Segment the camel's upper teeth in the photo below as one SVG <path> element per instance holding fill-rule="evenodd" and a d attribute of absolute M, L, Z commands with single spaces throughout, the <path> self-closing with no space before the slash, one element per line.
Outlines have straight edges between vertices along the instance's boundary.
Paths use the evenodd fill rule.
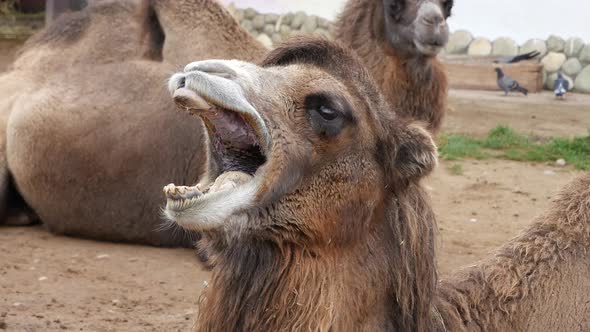
<path fill-rule="evenodd" d="M 185 186 L 175 186 L 174 184 L 170 184 L 164 187 L 164 192 L 165 196 L 169 199 L 177 200 L 182 199 L 188 199 L 202 195 L 202 192 L 195 186 L 191 187 Z"/>

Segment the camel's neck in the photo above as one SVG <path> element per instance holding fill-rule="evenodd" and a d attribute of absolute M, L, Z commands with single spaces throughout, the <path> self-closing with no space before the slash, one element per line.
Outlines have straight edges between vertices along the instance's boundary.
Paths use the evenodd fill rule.
<path fill-rule="evenodd" d="M 432 212 L 423 198 L 424 193 L 416 189 L 399 199 L 388 199 L 389 205 L 365 224 L 370 226 L 363 230 L 363 237 L 355 240 L 356 246 L 349 243 L 338 246 L 332 242 L 312 250 L 299 246 L 281 244 L 261 239 L 260 234 L 254 239 L 244 238 L 229 240 L 223 246 L 217 257 L 210 286 L 205 290 L 197 321 L 196 331 L 233 331 L 237 330 L 258 331 L 303 330 L 365 331 L 428 330 L 430 323 L 431 303 L 436 277 L 433 249 L 433 231 L 434 221 Z"/>
<path fill-rule="evenodd" d="M 339 41 L 352 48 L 363 61 L 386 98 L 391 105 L 398 113 L 404 116 L 429 123 L 431 129 L 439 129 L 446 106 L 447 78 L 441 63 L 434 57 L 405 53 L 401 50 L 393 50 L 386 41 L 382 2 L 374 0 L 351 0 L 335 24 L 335 38 Z"/>
<path fill-rule="evenodd" d="M 360 257 L 358 252 L 352 257 L 333 248 L 320 255 L 301 248 L 279 248 L 272 244 L 253 241 L 228 246 L 214 269 L 210 286 L 205 291 L 205 297 L 199 308 L 199 317 L 197 321 L 197 331 L 245 331 L 316 330 L 327 331 L 331 329 L 338 331 L 347 331 L 353 326 L 364 328 L 375 327 L 371 330 L 381 330 L 394 321 L 390 316 L 395 304 L 387 302 L 394 297 L 388 297 L 385 292 L 367 292 L 367 287 L 383 290 L 388 288 L 383 279 L 376 277 L 385 273 L 386 261 L 369 263 L 366 267 L 358 266 Z M 362 269 L 372 270 L 374 275 L 370 275 Z"/>

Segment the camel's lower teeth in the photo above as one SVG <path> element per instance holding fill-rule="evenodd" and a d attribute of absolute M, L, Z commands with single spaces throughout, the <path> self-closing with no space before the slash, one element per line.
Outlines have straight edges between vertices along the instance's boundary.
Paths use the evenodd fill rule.
<path fill-rule="evenodd" d="M 191 187 L 187 186 L 177 186 L 173 184 L 170 184 L 164 187 L 163 191 L 167 199 L 171 201 L 186 201 L 199 198 L 205 194 L 219 192 L 235 188 L 251 180 L 253 177 L 247 173 L 236 171 L 229 171 L 220 175 L 209 188 L 201 184 Z"/>

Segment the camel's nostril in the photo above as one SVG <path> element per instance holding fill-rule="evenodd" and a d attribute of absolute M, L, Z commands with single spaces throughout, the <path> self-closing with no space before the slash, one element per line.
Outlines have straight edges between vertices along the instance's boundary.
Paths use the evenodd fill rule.
<path fill-rule="evenodd" d="M 184 88 L 186 84 L 186 78 L 184 77 L 179 80 L 178 88 Z"/>

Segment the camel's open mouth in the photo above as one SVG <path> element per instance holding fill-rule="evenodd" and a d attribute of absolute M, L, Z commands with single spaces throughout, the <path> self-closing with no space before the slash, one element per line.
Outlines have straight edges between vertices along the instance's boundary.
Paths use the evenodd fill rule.
<path fill-rule="evenodd" d="M 256 172 L 267 160 L 264 152 L 267 148 L 261 128 L 264 124 L 257 121 L 252 115 L 240 110 L 226 109 L 206 100 L 188 88 L 182 87 L 174 92 L 174 98 L 177 104 L 191 113 L 200 116 L 206 126 L 211 144 L 210 158 L 214 158 L 218 167 L 217 174 L 210 174 L 216 177 L 212 183 L 204 184 L 198 184 L 194 186 L 177 186 L 172 183 L 163 189 L 167 199 L 167 209 L 181 211 L 191 206 L 197 201 L 212 193 L 218 193 L 236 188 L 252 180 Z"/>
<path fill-rule="evenodd" d="M 209 140 L 208 158 L 212 161 L 205 177 L 196 186 L 178 186 L 174 184 L 167 185 L 164 190 L 167 201 L 164 211 L 165 218 L 176 223 L 184 228 L 198 231 L 220 227 L 230 217 L 254 206 L 259 191 L 271 145 L 269 132 L 265 120 L 249 101 L 246 95 L 247 89 L 252 88 L 252 80 L 247 80 L 248 72 L 243 69 L 246 64 L 236 61 L 208 60 L 189 64 L 182 73 L 173 74 L 168 83 L 169 89 L 177 106 L 201 118 L 206 126 Z"/>

